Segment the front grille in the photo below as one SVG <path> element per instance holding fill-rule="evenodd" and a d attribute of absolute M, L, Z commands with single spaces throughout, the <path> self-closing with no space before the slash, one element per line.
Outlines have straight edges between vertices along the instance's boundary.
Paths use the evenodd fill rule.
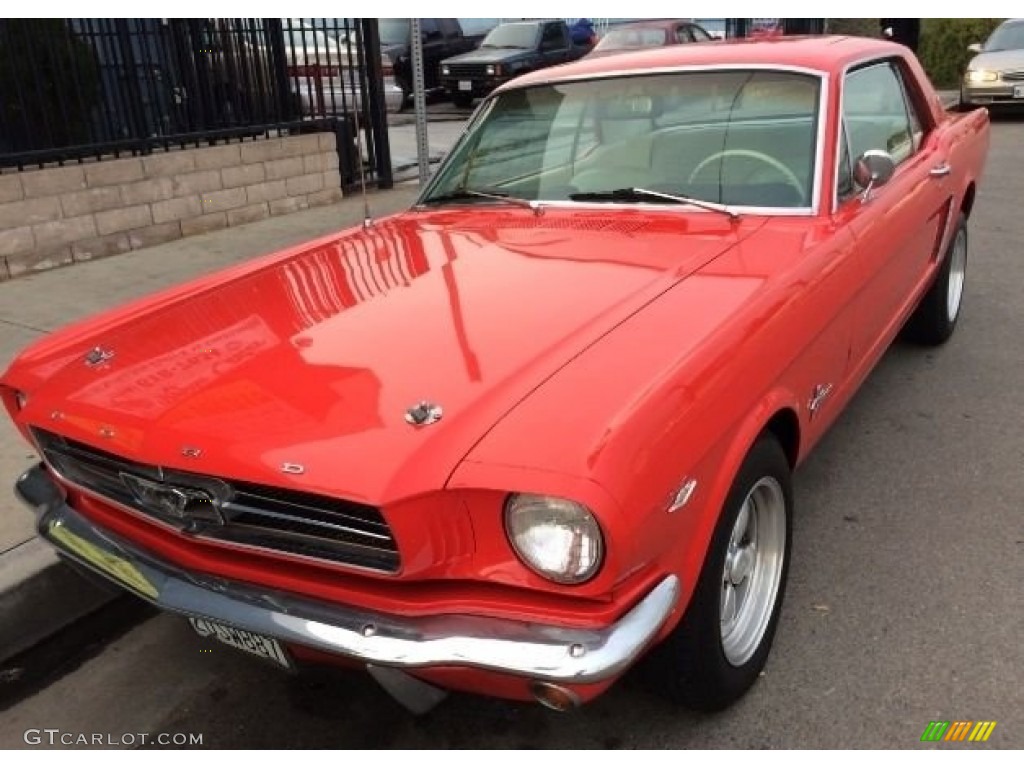
<path fill-rule="evenodd" d="M 452 63 L 448 65 L 450 76 L 455 77 L 483 77 L 485 74 L 485 65 L 468 63 Z"/>
<path fill-rule="evenodd" d="M 1017 70 L 1015 71 L 1005 71 L 1001 73 L 1001 80 L 1010 82 L 1024 81 L 1024 70 Z"/>
<path fill-rule="evenodd" d="M 47 462 L 64 478 L 92 493 L 131 508 L 146 516 L 173 526 L 196 537 L 331 561 L 386 572 L 397 572 L 401 560 L 389 526 L 377 508 L 360 503 L 298 491 L 168 469 L 135 462 L 37 428 L 34 435 Z"/>

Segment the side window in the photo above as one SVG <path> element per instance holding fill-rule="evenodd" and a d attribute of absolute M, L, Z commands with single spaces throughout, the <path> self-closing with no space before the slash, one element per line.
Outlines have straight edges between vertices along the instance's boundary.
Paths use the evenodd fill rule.
<path fill-rule="evenodd" d="M 884 62 L 856 70 L 847 75 L 844 85 L 843 104 L 843 120 L 847 129 L 850 157 L 855 160 L 868 150 L 879 149 L 890 153 L 898 165 L 910 157 L 916 149 L 902 84 L 891 63 Z"/>
<path fill-rule="evenodd" d="M 421 32 L 426 35 L 440 34 L 441 31 L 438 25 L 438 19 L 421 19 Z"/>
<path fill-rule="evenodd" d="M 676 28 L 676 39 L 678 43 L 684 43 L 682 44 L 693 42 L 693 38 L 690 33 L 689 28 L 685 25 Z"/>
<path fill-rule="evenodd" d="M 695 42 L 703 42 L 710 41 L 711 38 L 701 27 L 694 25 L 689 28 Z"/>
<path fill-rule="evenodd" d="M 920 148 L 924 134 L 923 122 L 920 117 L 918 109 L 910 95 L 910 87 L 906 76 L 903 71 L 898 71 L 900 81 L 903 91 L 911 131 L 914 153 Z"/>
<path fill-rule="evenodd" d="M 544 29 L 541 44 L 541 50 L 554 50 L 565 47 L 565 43 L 561 25 L 555 24 L 549 24 Z"/>

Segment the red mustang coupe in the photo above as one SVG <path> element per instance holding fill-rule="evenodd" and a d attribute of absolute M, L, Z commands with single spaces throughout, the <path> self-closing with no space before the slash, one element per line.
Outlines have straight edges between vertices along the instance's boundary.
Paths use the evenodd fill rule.
<path fill-rule="evenodd" d="M 652 683 L 673 699 L 707 710 L 729 705 L 754 683 L 769 653 L 786 585 L 793 514 L 792 476 L 900 330 L 924 344 L 941 344 L 953 334 L 962 304 L 970 217 L 989 141 L 987 113 L 946 114 L 915 58 L 898 45 L 856 37 L 661 48 L 544 70 L 508 83 L 485 101 L 413 209 L 209 276 L 67 328 L 23 351 L 1 380 L 5 407 L 44 461 L 17 481 L 17 491 L 38 516 L 38 529 L 63 555 L 159 606 L 189 618 L 198 632 L 284 666 L 323 661 L 362 665 L 405 704 L 422 712 L 451 688 L 567 708 L 597 696 L 641 659 Z"/>

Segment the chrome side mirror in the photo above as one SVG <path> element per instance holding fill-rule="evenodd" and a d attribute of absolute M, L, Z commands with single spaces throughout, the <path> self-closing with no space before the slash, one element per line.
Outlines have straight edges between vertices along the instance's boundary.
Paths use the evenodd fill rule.
<path fill-rule="evenodd" d="M 896 163 L 890 154 L 882 150 L 872 149 L 865 152 L 859 157 L 854 165 L 853 172 L 854 181 L 863 189 L 861 200 L 864 204 L 869 201 L 873 190 L 886 184 L 890 181 L 895 172 Z"/>
<path fill-rule="evenodd" d="M 967 50 L 972 53 L 977 54 L 982 53 L 982 47 L 980 43 L 972 43 L 967 46 Z"/>

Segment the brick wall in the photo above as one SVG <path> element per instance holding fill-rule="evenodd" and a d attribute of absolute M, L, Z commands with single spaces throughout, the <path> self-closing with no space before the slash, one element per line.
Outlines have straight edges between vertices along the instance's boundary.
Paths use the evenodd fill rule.
<path fill-rule="evenodd" d="M 123 158 L 48 169 L 0 174 L 0 280 L 69 263 L 112 255 L 196 234 L 338 201 L 341 193 L 334 133 L 324 133 L 167 152 L 140 157 Z"/>

